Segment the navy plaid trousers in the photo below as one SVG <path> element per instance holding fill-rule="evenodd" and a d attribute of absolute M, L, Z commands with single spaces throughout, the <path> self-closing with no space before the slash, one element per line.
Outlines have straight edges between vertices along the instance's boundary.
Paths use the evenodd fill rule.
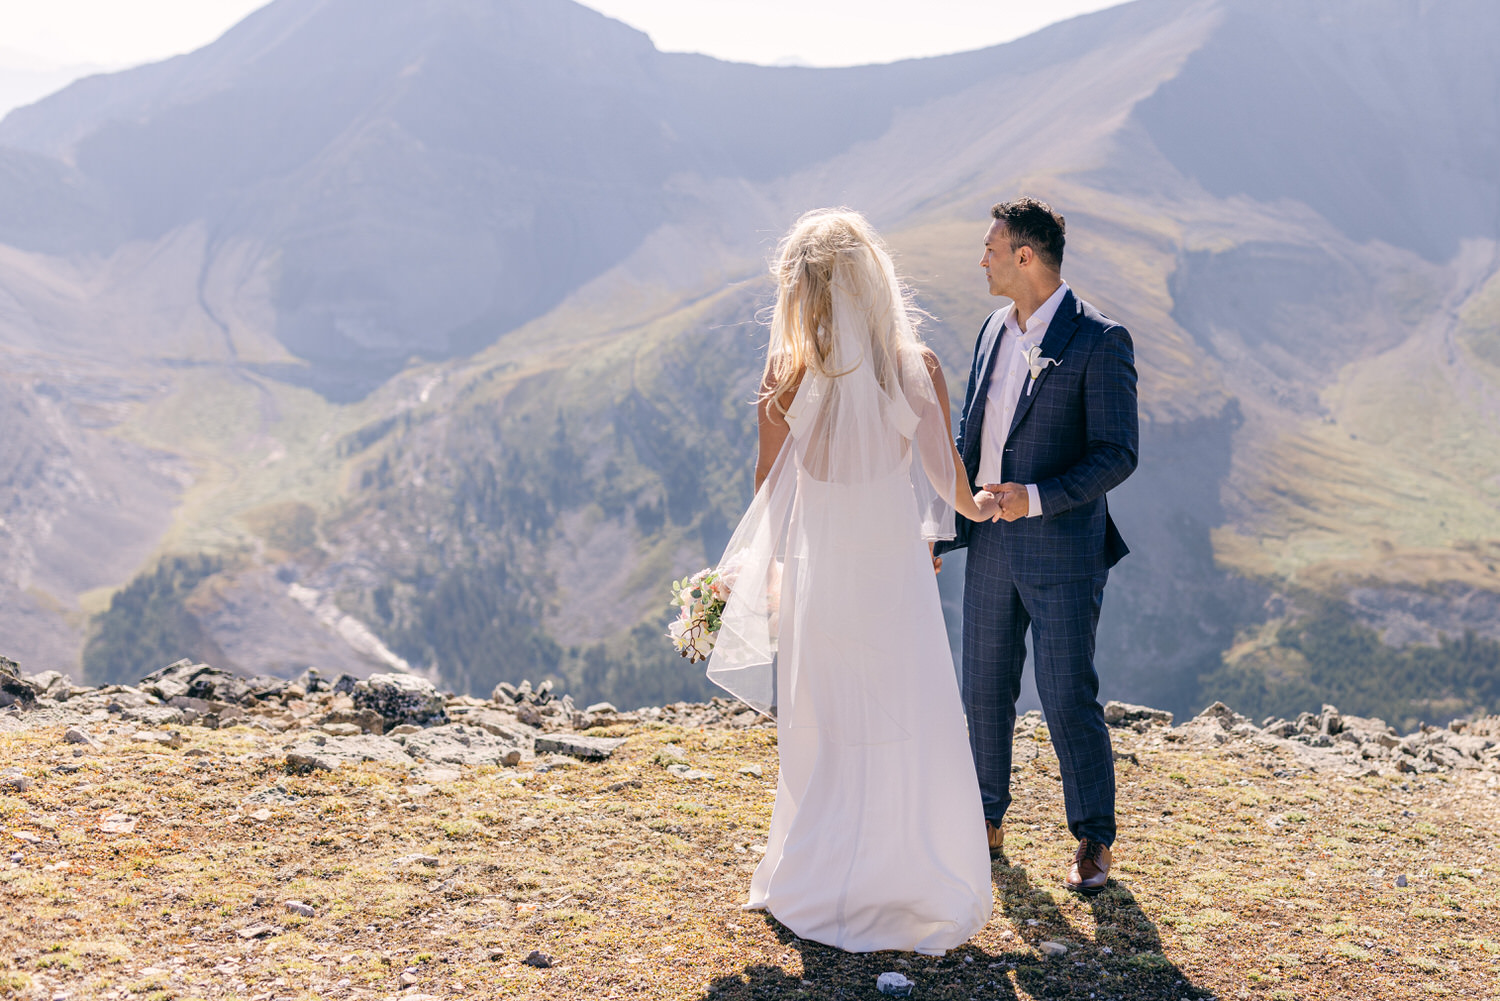
<path fill-rule="evenodd" d="M 1115 838 L 1115 776 L 1110 738 L 1098 697 L 1098 678 L 1093 661 L 1096 629 L 1108 572 L 1062 583 L 1026 584 L 1013 580 L 1001 551 L 1002 537 L 998 524 L 974 524 L 969 540 L 964 601 L 962 694 L 985 817 L 998 825 L 1011 803 L 1010 786 L 1013 734 L 1025 657 L 1024 634 L 1031 628 L 1037 689 L 1060 766 L 1068 827 L 1075 838 L 1089 838 L 1110 846 Z"/>

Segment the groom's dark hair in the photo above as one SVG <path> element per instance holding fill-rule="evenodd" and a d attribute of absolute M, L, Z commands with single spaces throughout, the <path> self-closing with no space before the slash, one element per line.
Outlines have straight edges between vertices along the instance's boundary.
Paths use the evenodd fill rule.
<path fill-rule="evenodd" d="M 1055 270 L 1060 270 L 1064 255 L 1065 233 L 1065 219 L 1047 203 L 1028 197 L 1019 198 L 995 204 L 992 208 L 992 216 L 1005 224 L 1012 252 L 1029 245 L 1040 259 Z"/>

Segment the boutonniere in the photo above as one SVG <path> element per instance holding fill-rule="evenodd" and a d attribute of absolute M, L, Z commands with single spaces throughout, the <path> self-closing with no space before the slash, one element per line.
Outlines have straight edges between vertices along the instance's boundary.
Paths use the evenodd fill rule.
<path fill-rule="evenodd" d="M 1030 378 L 1027 384 L 1026 392 L 1028 397 L 1036 380 L 1049 365 L 1054 366 L 1061 364 L 1055 359 L 1041 356 L 1041 345 L 1034 345 L 1022 353 L 1030 372 Z"/>

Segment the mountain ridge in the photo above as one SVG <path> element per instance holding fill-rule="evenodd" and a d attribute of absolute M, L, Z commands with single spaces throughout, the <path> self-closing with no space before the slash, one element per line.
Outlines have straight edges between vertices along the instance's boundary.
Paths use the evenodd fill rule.
<path fill-rule="evenodd" d="M 101 80 L 0 122 L 0 169 L 30 176 L 35 198 L 0 198 L 0 341 L 18 400 L 56 391 L 64 406 L 28 410 L 19 434 L 50 443 L 62 425 L 75 440 L 142 448 L 180 473 L 154 508 L 171 527 L 122 529 L 120 552 L 146 556 L 140 582 L 160 581 L 164 622 L 198 622 L 248 669 L 301 670 L 295 654 L 348 619 L 399 657 L 458 689 L 548 673 L 584 698 L 670 699 L 703 692 L 699 672 L 673 660 L 659 632 L 664 582 L 714 560 L 746 500 L 768 249 L 798 211 L 819 204 L 855 204 L 882 228 L 930 315 L 925 334 L 955 379 L 990 303 L 978 284 L 978 247 L 990 203 L 1021 190 L 1051 199 L 1070 219 L 1066 275 L 1076 291 L 1133 329 L 1141 372 L 1142 466 L 1110 501 L 1135 554 L 1115 572 L 1099 635 L 1106 692 L 1175 709 L 1228 684 L 1254 712 L 1277 712 L 1345 669 L 1305 636 L 1392 637 L 1353 711 L 1398 717 L 1381 693 L 1417 659 L 1439 656 L 1429 712 L 1462 715 L 1500 703 L 1483 673 L 1500 630 L 1480 612 L 1500 589 L 1493 527 L 1500 502 L 1500 377 L 1488 361 L 1500 257 L 1483 190 L 1452 184 L 1447 215 L 1427 195 L 1491 154 L 1453 123 L 1468 104 L 1420 112 L 1447 166 L 1386 148 L 1415 112 L 1388 87 L 1347 86 L 1332 97 L 1369 105 L 1350 133 L 1264 113 L 1274 78 L 1367 80 L 1370 66 L 1471 45 L 1457 26 L 1497 16 L 1474 3 L 1438 9 L 1391 0 L 1387 22 L 1344 0 L 1263 8 L 1236 0 L 1140 0 L 977 53 L 837 71 L 752 67 L 651 52 L 641 38 L 563 3 L 527 7 L 560 61 L 542 73 L 454 58 L 401 75 L 427 42 L 396 37 L 376 60 L 313 67 L 346 75 L 289 135 L 335 120 L 346 127 L 301 167 L 214 189 L 149 179 L 176 228 L 102 252 L 120 182 L 84 138 L 76 165 L 3 145 L 15 134 L 66 136 L 78 103 L 126 84 Z M 61 650 L 107 632 L 121 577 L 82 565 L 65 588 L 9 577 L 0 628 Z M 153 74 L 212 73 L 226 48 L 310 47 L 350 4 L 279 1 L 214 45 Z M 379 9 L 437 24 L 499 23 L 515 4 L 390 2 Z M 87 670 L 99 680 L 191 649 L 133 652 L 94 645 Z M 1260 121 L 1275 149 L 1298 137 L 1328 168 L 1242 155 Z M 158 119 L 98 131 L 148 167 Z M 220 130 L 287 106 L 228 86 Z M 1447 62 L 1425 58 L 1401 71 L 1419 96 L 1451 87 Z M 88 493 L 26 475 L 5 484 L 71 510 Z M 224 568 L 187 589 L 169 562 L 206 552 Z M 612 102 L 578 110 L 568 99 L 619 64 Z M 370 654 L 329 642 L 328 669 L 378 670 Z M 620 43 L 591 64 L 573 23 Z M 253 638 L 291 629 L 300 639 L 282 644 L 257 663 Z M 1398 198 L 1409 215 L 1371 221 L 1370 198 Z M 962 567 L 957 559 L 939 581 L 952 614 Z M 524 131 L 558 110 L 556 143 Z M 1346 163 L 1369 182 L 1329 188 Z M 781 110 L 806 91 L 819 99 L 790 119 Z M 611 160 L 617 135 L 631 136 L 633 159 Z M 37 205 L 73 206 L 49 229 Z M 1291 41 L 1266 42 L 1267 26 L 1297 26 Z M 501 44 L 481 32 L 451 53 Z M 867 99 L 859 118 L 840 118 L 853 95 Z M 75 377 L 93 365 L 113 383 Z"/>

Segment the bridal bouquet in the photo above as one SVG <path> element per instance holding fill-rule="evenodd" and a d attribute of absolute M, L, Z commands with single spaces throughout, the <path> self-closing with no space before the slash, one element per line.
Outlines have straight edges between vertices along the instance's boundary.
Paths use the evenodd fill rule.
<path fill-rule="evenodd" d="M 694 663 L 707 659 L 713 648 L 721 623 L 721 617 L 731 592 L 732 583 L 730 575 L 716 568 L 707 568 L 686 579 L 672 582 L 672 605 L 681 608 L 677 618 L 671 622 L 667 635 L 673 642 L 679 654 Z"/>

